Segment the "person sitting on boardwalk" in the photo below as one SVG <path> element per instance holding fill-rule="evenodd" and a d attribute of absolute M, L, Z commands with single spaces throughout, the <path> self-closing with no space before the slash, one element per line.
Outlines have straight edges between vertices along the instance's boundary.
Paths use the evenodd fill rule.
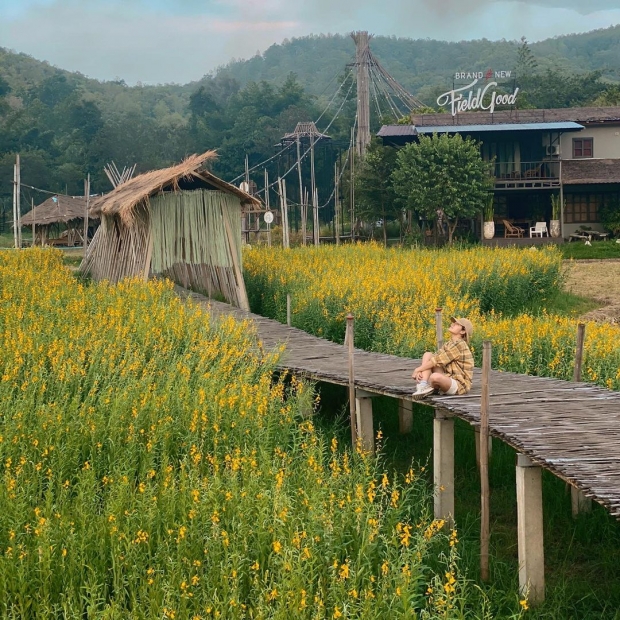
<path fill-rule="evenodd" d="M 435 353 L 426 352 L 423 356 L 422 364 L 413 371 L 412 377 L 418 381 L 417 389 L 413 396 L 414 400 L 422 399 L 437 390 L 442 394 L 452 395 L 459 394 L 466 394 L 471 389 L 473 374 L 474 360 L 468 345 L 473 333 L 472 323 L 467 318 L 458 318 L 450 317 L 451 323 L 449 330 L 451 339 L 447 342 Z"/>

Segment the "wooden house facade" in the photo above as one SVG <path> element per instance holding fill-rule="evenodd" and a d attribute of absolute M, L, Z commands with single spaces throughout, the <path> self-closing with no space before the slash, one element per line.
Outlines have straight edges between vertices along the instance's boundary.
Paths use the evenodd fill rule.
<path fill-rule="evenodd" d="M 610 204 L 620 205 L 620 107 L 589 108 L 510 110 L 495 112 L 475 112 L 411 115 L 411 125 L 385 125 L 378 134 L 386 145 L 401 146 L 417 139 L 418 135 L 457 134 L 480 141 L 482 158 L 493 163 L 496 229 L 501 237 L 503 233 L 502 220 L 508 220 L 526 229 L 536 221 L 551 221 L 551 196 L 556 195 L 564 201 L 560 236 L 567 239 L 581 227 L 604 231 L 599 216 L 600 209 Z"/>

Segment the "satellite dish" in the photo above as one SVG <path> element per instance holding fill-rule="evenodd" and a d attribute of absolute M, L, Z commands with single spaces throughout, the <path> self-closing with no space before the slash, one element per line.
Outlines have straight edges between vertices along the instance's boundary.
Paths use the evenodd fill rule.
<path fill-rule="evenodd" d="M 264 215 L 264 220 L 267 224 L 271 224 L 273 222 L 274 218 L 273 212 L 271 211 L 267 211 Z"/>

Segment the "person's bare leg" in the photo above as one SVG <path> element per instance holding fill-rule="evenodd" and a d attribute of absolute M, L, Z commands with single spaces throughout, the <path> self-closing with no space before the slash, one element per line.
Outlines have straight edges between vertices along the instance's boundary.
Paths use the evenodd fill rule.
<path fill-rule="evenodd" d="M 424 371 L 420 374 L 422 374 L 421 382 L 428 382 L 431 375 L 434 369 L 431 369 Z M 423 364 L 429 361 L 433 356 L 434 355 L 430 352 L 426 352 L 423 356 L 422 361 Z"/>
<path fill-rule="evenodd" d="M 451 388 L 452 384 L 452 378 L 440 372 L 435 371 L 430 375 L 429 380 L 430 385 L 439 390 L 443 392 L 447 392 Z"/>

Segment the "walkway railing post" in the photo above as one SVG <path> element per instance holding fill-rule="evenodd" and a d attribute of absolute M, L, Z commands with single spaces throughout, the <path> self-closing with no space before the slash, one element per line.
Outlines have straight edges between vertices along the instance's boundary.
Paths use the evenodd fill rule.
<path fill-rule="evenodd" d="M 349 391 L 350 419 L 352 444 L 354 449 L 356 446 L 357 439 L 356 416 L 356 400 L 354 376 L 354 317 L 350 312 L 346 318 L 346 329 L 345 342 L 348 348 Z"/>
<path fill-rule="evenodd" d="M 487 449 L 481 449 L 479 454 L 481 495 L 481 521 L 480 544 L 480 562 L 481 578 L 484 582 L 489 580 L 489 539 L 490 535 L 489 516 L 490 505 L 489 496 L 489 474 L 488 470 L 489 454 Z M 487 447 L 489 442 L 489 396 L 491 361 L 491 341 L 483 341 L 482 390 L 480 416 L 480 445 Z"/>
<path fill-rule="evenodd" d="M 583 353 L 585 334 L 585 323 L 579 323 L 577 327 L 576 346 L 575 360 L 573 378 L 573 382 L 580 382 L 582 373 Z M 572 516 L 576 517 L 579 513 L 590 512 L 592 508 L 592 500 L 586 497 L 582 491 L 571 485 L 571 508 Z"/>
<path fill-rule="evenodd" d="M 443 336 L 442 313 L 442 308 L 436 308 L 435 313 L 436 340 L 436 349 L 439 350 L 443 345 Z"/>
<path fill-rule="evenodd" d="M 445 521 L 448 527 L 452 527 L 454 512 L 454 416 L 445 409 L 436 408 L 433 426 L 433 465 L 434 487 L 434 517 Z"/>
<path fill-rule="evenodd" d="M 529 602 L 533 605 L 544 601 L 545 595 L 543 520 L 542 487 L 542 472 L 541 467 L 535 464 L 525 454 L 518 454 L 516 470 L 517 505 L 518 545 L 519 577 L 520 594 L 528 597 Z"/>

